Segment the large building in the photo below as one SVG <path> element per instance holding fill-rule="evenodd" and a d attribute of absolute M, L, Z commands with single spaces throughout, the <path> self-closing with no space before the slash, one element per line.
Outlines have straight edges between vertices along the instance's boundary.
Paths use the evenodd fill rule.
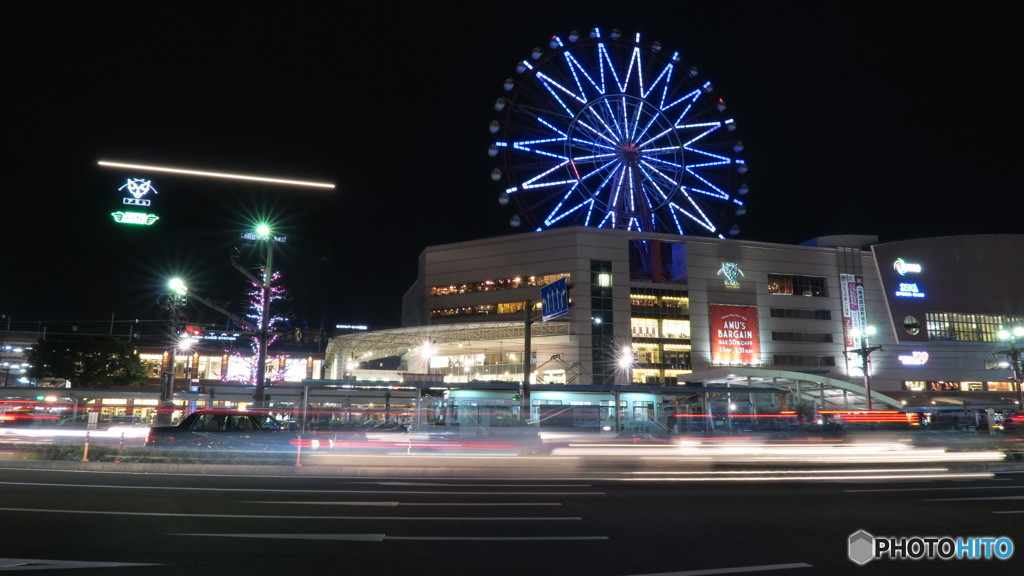
<path fill-rule="evenodd" d="M 1021 399 L 1017 375 L 1017 341 L 1001 339 L 1001 332 L 1024 324 L 1024 235 L 953 236 L 885 243 L 872 236 L 823 236 L 800 245 L 643 233 L 622 230 L 572 227 L 428 247 L 420 254 L 418 278 L 403 299 L 403 328 L 334 337 L 327 349 L 328 379 L 362 378 L 377 359 L 400 355 L 403 371 L 458 385 L 524 381 L 524 366 L 529 366 L 528 389 L 561 385 L 572 389 L 659 389 L 667 406 L 695 405 L 713 412 L 709 397 L 729 397 L 728 409 L 744 414 L 789 408 L 801 402 L 820 410 L 898 409 L 903 407 L 994 406 L 1012 410 Z M 564 278 L 570 287 L 568 314 L 543 321 L 542 287 Z"/>

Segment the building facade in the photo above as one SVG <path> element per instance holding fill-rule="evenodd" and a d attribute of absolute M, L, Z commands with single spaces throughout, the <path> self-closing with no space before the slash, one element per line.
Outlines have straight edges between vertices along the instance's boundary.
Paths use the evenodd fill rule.
<path fill-rule="evenodd" d="M 327 378 L 357 378 L 376 358 L 398 355 L 403 359 L 399 372 L 425 374 L 450 382 L 523 381 L 526 371 L 531 385 L 656 386 L 677 399 L 705 402 L 710 390 L 774 391 L 770 394 L 749 394 L 736 411 L 764 411 L 806 401 L 819 410 L 898 409 L 902 407 L 975 404 L 1010 407 L 1020 402 L 1018 341 L 999 337 L 1002 331 L 1024 323 L 1024 235 L 954 236 L 885 243 L 872 236 L 828 236 L 797 245 L 574 227 L 428 247 L 420 256 L 417 280 L 403 298 L 403 328 L 333 338 L 327 350 Z M 563 278 L 568 282 L 571 305 L 566 315 L 542 321 L 541 288 Z"/>

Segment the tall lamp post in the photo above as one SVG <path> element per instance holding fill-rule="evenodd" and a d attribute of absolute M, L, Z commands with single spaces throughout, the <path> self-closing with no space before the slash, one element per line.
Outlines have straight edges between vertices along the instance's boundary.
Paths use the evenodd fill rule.
<path fill-rule="evenodd" d="M 861 343 L 861 347 L 851 351 L 861 356 L 863 377 L 867 410 L 872 411 L 872 405 L 869 363 L 869 357 L 872 352 L 883 349 L 881 346 L 869 346 L 869 337 L 876 333 L 876 329 L 872 326 L 866 326 L 862 331 L 858 329 L 854 329 L 851 334 L 856 339 L 860 339 Z"/>
<path fill-rule="evenodd" d="M 1002 329 L 998 331 L 997 336 L 1000 341 L 1009 341 L 1009 349 L 996 352 L 996 354 L 1006 356 L 1010 362 L 1012 373 L 1012 378 L 1015 384 L 1018 395 L 1018 414 L 1024 409 L 1024 390 L 1022 390 L 1022 375 L 1020 359 L 1021 355 L 1021 349 L 1017 346 L 1017 341 L 1024 338 L 1024 327 L 1018 326 L 1011 329 Z"/>
<path fill-rule="evenodd" d="M 158 412 L 157 417 L 160 424 L 169 424 L 173 403 L 173 384 L 175 376 L 175 358 L 177 350 L 178 334 L 181 323 L 181 317 L 182 309 L 186 306 L 188 293 L 187 288 L 181 278 L 174 278 L 169 281 L 168 287 L 170 291 L 167 305 L 170 312 L 170 320 L 169 335 L 172 344 L 169 349 L 168 367 L 162 378 Z"/>
<path fill-rule="evenodd" d="M 267 250 L 262 289 L 262 306 L 258 337 L 259 348 L 258 353 L 256 381 L 256 388 L 254 396 L 254 405 L 258 408 L 264 407 L 265 403 L 266 371 L 269 326 L 273 256 L 275 240 L 270 227 L 266 224 L 258 224 L 256 234 L 266 242 Z"/>

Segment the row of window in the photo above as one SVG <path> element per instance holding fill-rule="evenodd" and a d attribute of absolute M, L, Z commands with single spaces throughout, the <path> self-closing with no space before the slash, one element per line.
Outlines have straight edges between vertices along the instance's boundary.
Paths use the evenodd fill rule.
<path fill-rule="evenodd" d="M 926 313 L 926 322 L 929 340 L 972 342 L 999 342 L 998 333 L 1004 327 L 1024 325 L 1024 317 L 976 314 L 942 313 Z M 905 322 L 905 327 L 909 332 L 916 323 L 916 319 L 908 318 Z"/>
<path fill-rule="evenodd" d="M 816 297 L 824 297 L 828 296 L 826 278 L 809 276 L 780 274 L 768 274 L 768 293 L 775 295 L 796 295 Z"/>
<path fill-rule="evenodd" d="M 430 287 L 430 296 L 440 296 L 481 292 L 529 287 L 538 287 L 545 286 L 563 278 L 569 281 L 571 275 L 563 273 L 539 276 L 516 277 L 452 285 Z"/>
<path fill-rule="evenodd" d="M 660 308 L 675 314 L 689 314 L 689 297 L 677 291 L 671 291 L 651 289 L 636 289 L 631 292 L 631 304 L 635 311 L 639 310 L 644 314 L 656 314 L 655 310 Z"/>
<path fill-rule="evenodd" d="M 960 382 L 952 381 L 903 381 L 903 387 L 905 390 L 921 392 L 924 391 L 952 391 L 975 392 L 979 391 L 1002 392 L 1017 391 L 1014 382 L 996 381 L 983 382 L 977 381 Z"/>
<path fill-rule="evenodd" d="M 631 344 L 633 350 L 635 361 L 642 364 L 674 364 L 683 365 L 688 368 L 690 365 L 690 357 L 691 349 L 689 345 L 670 344 L 652 344 L 635 342 Z"/>
<path fill-rule="evenodd" d="M 814 319 L 815 320 L 832 320 L 832 314 L 830 310 L 806 309 L 774 308 L 770 308 L 770 316 L 774 318 Z"/>
<path fill-rule="evenodd" d="M 691 339 L 690 320 L 675 320 L 665 319 L 660 321 L 652 318 L 631 318 L 631 333 L 634 338 Z"/>
<path fill-rule="evenodd" d="M 430 318 L 443 318 L 465 316 L 484 316 L 518 314 L 522 314 L 526 305 L 524 301 L 503 303 L 449 308 L 433 309 L 430 312 Z M 538 302 L 534 304 L 534 309 L 540 309 L 541 303 Z"/>
<path fill-rule="evenodd" d="M 213 380 L 246 381 L 251 377 L 251 359 L 230 356 L 193 354 L 175 357 L 175 378 L 185 378 L 199 380 Z M 311 378 L 319 374 L 323 364 L 323 360 L 314 360 L 312 364 L 305 358 L 283 358 L 267 365 L 267 378 L 273 379 L 283 372 L 283 381 L 299 382 L 306 378 Z M 148 377 L 152 379 L 159 378 L 165 369 L 166 363 L 165 355 L 161 354 L 142 353 L 138 355 L 145 368 Z"/>

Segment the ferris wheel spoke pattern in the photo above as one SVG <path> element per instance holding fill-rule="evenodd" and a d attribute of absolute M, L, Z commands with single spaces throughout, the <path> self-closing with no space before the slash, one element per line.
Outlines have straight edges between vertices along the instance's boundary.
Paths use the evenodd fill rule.
<path fill-rule="evenodd" d="M 504 193 L 522 195 L 545 189 L 553 193 L 549 201 L 540 199 L 532 204 L 545 228 L 573 219 L 586 226 L 619 227 L 634 230 L 667 231 L 684 235 L 694 226 L 712 234 L 722 234 L 707 208 L 721 210 L 744 205 L 719 181 L 743 162 L 719 151 L 721 144 L 714 141 L 733 129 L 732 120 L 708 119 L 708 112 L 723 111 L 721 101 L 707 103 L 711 82 L 680 87 L 674 85 L 678 78 L 693 79 L 696 69 L 678 74 L 678 52 L 664 64 L 645 65 L 645 52 L 640 49 L 639 34 L 624 58 L 618 60 L 611 44 L 600 37 L 592 43 L 593 51 L 576 53 L 557 36 L 551 46 L 563 49 L 560 57 L 535 65 L 523 60 L 519 68 L 530 73 L 529 80 L 543 94 L 532 108 L 524 103 L 516 108 L 526 119 L 520 137 L 497 142 L 495 146 L 523 159 L 518 172 Z"/>

